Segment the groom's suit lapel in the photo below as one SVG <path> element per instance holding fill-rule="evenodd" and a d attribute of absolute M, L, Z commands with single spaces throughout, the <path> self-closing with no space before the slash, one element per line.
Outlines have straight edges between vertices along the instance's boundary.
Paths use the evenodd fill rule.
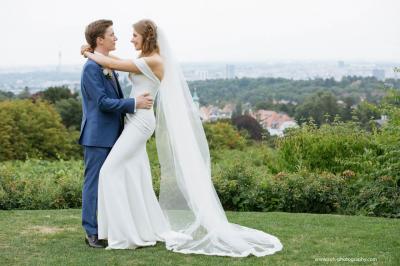
<path fill-rule="evenodd" d="M 112 73 L 113 77 L 109 79 L 107 79 L 111 84 L 114 89 L 114 90 L 118 96 L 118 97 L 122 98 L 122 91 L 120 94 L 120 91 L 118 81 L 116 76 L 113 70 Z"/>
<path fill-rule="evenodd" d="M 123 98 L 122 90 L 120 89 L 119 85 L 118 80 L 113 70 L 112 73 L 113 77 L 110 79 L 104 77 L 106 80 L 106 82 L 110 82 L 113 88 L 119 98 Z M 103 67 L 99 64 L 96 62 L 92 60 L 94 62 L 103 70 Z M 95 53 L 97 53 L 96 50 Z M 103 76 L 103 73 L 102 74 Z"/>
<path fill-rule="evenodd" d="M 117 74 L 116 75 L 115 71 L 112 71 L 113 75 L 115 79 L 115 85 L 117 86 L 116 90 L 117 88 L 117 92 L 120 98 L 123 98 L 123 95 L 122 90 L 120 86 Z"/>

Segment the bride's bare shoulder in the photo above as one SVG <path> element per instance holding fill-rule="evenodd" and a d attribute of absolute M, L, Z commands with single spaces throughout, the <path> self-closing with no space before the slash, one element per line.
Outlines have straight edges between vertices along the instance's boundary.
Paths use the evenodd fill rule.
<path fill-rule="evenodd" d="M 143 58 L 147 64 L 158 78 L 160 81 L 163 77 L 164 71 L 164 67 L 162 57 L 158 54 L 153 54 L 153 55 L 145 57 L 143 57 Z"/>
<path fill-rule="evenodd" d="M 143 58 L 146 62 L 151 68 L 155 68 L 162 67 L 163 63 L 163 61 L 162 57 L 158 54 L 153 54 L 155 55 L 148 56 Z"/>

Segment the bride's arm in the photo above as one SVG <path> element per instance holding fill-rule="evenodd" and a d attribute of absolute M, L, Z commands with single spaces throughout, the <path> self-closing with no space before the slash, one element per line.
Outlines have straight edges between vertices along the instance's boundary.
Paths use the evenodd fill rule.
<path fill-rule="evenodd" d="M 120 60 L 122 59 L 112 54 L 109 54 L 108 57 L 110 57 L 114 59 Z"/>
<path fill-rule="evenodd" d="M 111 57 L 92 53 L 85 50 L 84 55 L 85 56 L 96 62 L 106 68 L 127 72 L 137 73 L 141 73 L 137 66 L 136 66 L 132 60 L 119 59 L 114 56 Z"/>

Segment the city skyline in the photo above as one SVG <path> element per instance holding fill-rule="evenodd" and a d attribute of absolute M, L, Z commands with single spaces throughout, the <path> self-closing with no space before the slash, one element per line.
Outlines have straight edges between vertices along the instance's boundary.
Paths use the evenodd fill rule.
<path fill-rule="evenodd" d="M 374 77 L 382 81 L 386 79 L 400 79 L 400 72 L 395 71 L 397 64 L 358 63 L 346 61 L 339 61 L 335 62 L 296 62 L 286 63 L 282 62 L 274 63 L 240 63 L 236 64 L 212 63 L 182 63 L 183 74 L 188 81 L 201 80 L 246 78 L 280 78 L 298 80 L 307 80 L 319 78 L 341 80 L 344 76 Z M 79 88 L 82 65 L 77 65 L 73 66 L 62 66 L 59 68 L 56 66 L 6 69 L 0 69 L 0 90 L 19 92 L 28 87 L 34 91 L 42 90 L 52 86 L 61 86 L 65 85 L 75 90 Z M 127 73 L 120 72 L 120 79 L 127 81 Z"/>
<path fill-rule="evenodd" d="M 83 64 L 84 60 L 79 54 L 79 46 L 85 42 L 83 33 L 86 25 L 95 19 L 108 18 L 114 20 L 114 28 L 118 38 L 116 54 L 124 58 L 137 56 L 130 42 L 132 23 L 142 18 L 151 18 L 167 32 L 171 45 L 181 62 L 260 62 L 282 60 L 306 60 L 383 61 L 400 62 L 400 18 L 397 13 L 400 8 L 400 2 L 391 0 L 320 1 L 316 0 L 290 1 L 262 1 L 258 0 L 238 1 L 214 1 L 208 0 L 186 1 L 173 0 L 166 2 L 159 0 L 148 3 L 120 0 L 111 2 L 102 0 L 81 2 L 77 1 L 58 1 L 40 0 L 33 2 L 26 0 L 4 0 L 0 12 L 0 21 L 3 26 L 3 35 L 7 37 L 0 44 L 0 50 L 5 51 L 0 62 L 0 68 L 26 66 L 57 65 L 61 55 L 61 63 L 66 65 Z"/>

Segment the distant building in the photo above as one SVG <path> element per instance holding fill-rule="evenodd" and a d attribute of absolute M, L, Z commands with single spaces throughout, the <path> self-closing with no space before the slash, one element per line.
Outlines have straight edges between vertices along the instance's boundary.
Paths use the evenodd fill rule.
<path fill-rule="evenodd" d="M 293 118 L 289 117 L 287 114 L 282 113 L 278 113 L 274 111 L 268 110 L 259 110 L 255 112 L 250 115 L 255 118 L 261 125 L 264 129 L 268 130 L 269 134 L 272 136 L 276 135 L 278 136 L 282 136 L 284 135 L 284 131 L 288 128 L 294 127 L 298 127 L 298 125 Z"/>
<path fill-rule="evenodd" d="M 345 67 L 345 65 L 344 61 L 338 61 L 338 67 L 341 68 Z"/>
<path fill-rule="evenodd" d="M 228 104 L 222 109 L 219 108 L 211 105 L 206 107 L 204 106 L 200 107 L 200 100 L 195 87 L 193 93 L 192 98 L 200 117 L 203 122 L 215 121 L 221 119 L 230 119 L 232 115 L 232 113 L 234 109 L 234 105 L 232 104 Z"/>
<path fill-rule="evenodd" d="M 215 106 L 210 105 L 208 106 L 202 106 L 200 109 L 200 115 L 202 119 L 203 122 L 211 122 L 216 121 L 220 119 L 230 119 L 232 116 L 233 111 L 235 106 L 232 104 L 227 104 L 221 109 Z"/>
<path fill-rule="evenodd" d="M 226 79 L 231 79 L 235 78 L 235 66 L 230 64 L 227 64 L 226 67 Z"/>
<path fill-rule="evenodd" d="M 195 71 L 195 79 L 198 80 L 205 80 L 209 79 L 209 74 L 207 70 L 199 70 Z"/>
<path fill-rule="evenodd" d="M 385 71 L 382 69 L 373 69 L 372 71 L 372 75 L 378 80 L 384 80 L 385 78 Z"/>
<path fill-rule="evenodd" d="M 283 99 L 277 100 L 274 99 L 272 100 L 273 104 L 283 104 L 287 105 L 288 104 L 297 105 L 297 102 L 295 101 L 287 100 Z"/>

